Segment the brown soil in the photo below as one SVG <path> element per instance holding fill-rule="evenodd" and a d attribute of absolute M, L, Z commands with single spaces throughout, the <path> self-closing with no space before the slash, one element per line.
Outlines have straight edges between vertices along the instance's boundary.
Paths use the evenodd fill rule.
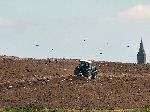
<path fill-rule="evenodd" d="M 35 107 L 39 108 L 41 107 L 56 108 L 79 109 L 115 109 L 134 108 L 143 106 L 150 105 L 150 65 L 141 65 L 125 63 L 105 62 L 92 62 L 97 64 L 99 72 L 97 80 L 88 80 L 83 77 L 78 77 L 73 75 L 74 68 L 79 64 L 78 60 L 58 59 L 37 60 L 33 59 L 20 59 L 15 57 L 11 57 L 1 56 L 0 59 L 0 108 L 5 107 Z"/>

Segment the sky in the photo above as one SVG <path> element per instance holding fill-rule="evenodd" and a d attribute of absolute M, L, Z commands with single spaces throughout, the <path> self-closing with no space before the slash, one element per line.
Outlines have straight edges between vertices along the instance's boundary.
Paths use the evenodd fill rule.
<path fill-rule="evenodd" d="M 17 56 L 23 58 L 64 58 L 83 59 L 118 62 L 129 63 L 137 63 L 137 54 L 139 49 L 141 38 L 142 37 L 147 57 L 147 62 L 150 62 L 150 0 L 0 0 L 0 55 Z"/>

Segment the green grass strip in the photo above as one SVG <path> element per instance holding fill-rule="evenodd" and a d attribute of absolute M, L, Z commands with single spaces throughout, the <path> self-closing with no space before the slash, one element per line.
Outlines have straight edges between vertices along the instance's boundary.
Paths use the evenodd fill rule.
<path fill-rule="evenodd" d="M 65 109 L 47 109 L 49 108 L 39 109 L 25 108 L 8 108 L 0 109 L 0 112 L 150 112 L 150 105 L 149 107 L 145 107 L 134 109 L 128 109 L 122 110 L 124 109 L 116 110 L 92 110 L 94 109 L 90 110 L 77 110 L 71 109 L 73 110 Z"/>

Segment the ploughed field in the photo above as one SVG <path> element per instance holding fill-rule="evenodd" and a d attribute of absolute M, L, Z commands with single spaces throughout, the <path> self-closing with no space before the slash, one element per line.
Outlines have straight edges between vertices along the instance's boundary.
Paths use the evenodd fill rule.
<path fill-rule="evenodd" d="M 97 80 L 88 80 L 83 77 L 78 77 L 73 75 L 74 68 L 79 64 L 79 60 L 67 59 L 47 59 L 43 60 L 27 59 L 20 59 L 15 57 L 11 57 L 1 56 L 0 59 L 0 108 L 9 107 L 29 107 L 40 108 L 44 107 L 51 108 L 79 109 L 119 109 L 134 108 L 141 107 L 146 105 L 150 105 L 150 65 L 141 65 L 125 63 L 105 62 L 97 61 L 93 61 L 97 66 L 99 72 Z"/>

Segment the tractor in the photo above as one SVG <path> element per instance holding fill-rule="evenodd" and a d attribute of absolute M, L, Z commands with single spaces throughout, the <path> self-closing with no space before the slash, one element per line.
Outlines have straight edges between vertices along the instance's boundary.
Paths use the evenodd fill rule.
<path fill-rule="evenodd" d="M 89 79 L 96 79 L 97 77 L 98 71 L 95 64 L 94 66 L 91 61 L 85 60 L 80 60 L 80 64 L 79 65 L 75 67 L 74 74 L 74 75 L 79 76 L 87 77 Z"/>

